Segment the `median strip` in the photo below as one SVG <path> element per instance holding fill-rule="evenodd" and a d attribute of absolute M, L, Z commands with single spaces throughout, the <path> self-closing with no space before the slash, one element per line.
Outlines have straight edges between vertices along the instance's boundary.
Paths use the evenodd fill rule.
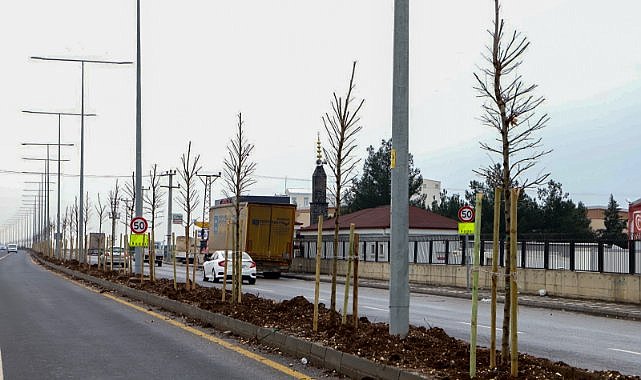
<path fill-rule="evenodd" d="M 212 312 L 184 303 L 98 278 L 48 262 L 36 256 L 37 260 L 44 265 L 75 278 L 93 283 L 105 289 L 115 291 L 124 296 L 191 318 L 207 323 L 221 331 L 228 331 L 248 339 L 254 339 L 261 343 L 274 347 L 289 355 L 308 358 L 312 363 L 322 368 L 332 369 L 341 374 L 355 378 L 369 377 L 387 380 L 397 380 L 432 379 L 432 376 L 422 377 L 417 374 L 402 370 L 399 368 L 378 363 L 353 355 L 349 354 L 297 337 L 281 333 L 274 329 L 260 327 L 244 321 L 234 319 L 225 315 Z M 309 377 L 300 374 L 304 377 L 293 376 L 300 379 Z M 207 335 L 203 332 L 193 329 L 200 334 Z M 101 293 L 106 296 L 112 296 Z"/>

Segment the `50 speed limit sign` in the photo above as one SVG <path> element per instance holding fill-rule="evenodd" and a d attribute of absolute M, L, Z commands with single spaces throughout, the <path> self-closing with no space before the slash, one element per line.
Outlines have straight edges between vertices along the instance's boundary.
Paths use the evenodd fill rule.
<path fill-rule="evenodd" d="M 474 209 L 470 206 L 465 206 L 461 207 L 458 211 L 458 217 L 460 221 L 466 223 L 473 222 L 475 218 L 475 216 Z"/>
<path fill-rule="evenodd" d="M 131 220 L 130 225 L 130 226 L 132 233 L 138 234 L 142 234 L 146 232 L 148 228 L 148 223 L 146 219 L 142 217 L 136 217 Z"/>

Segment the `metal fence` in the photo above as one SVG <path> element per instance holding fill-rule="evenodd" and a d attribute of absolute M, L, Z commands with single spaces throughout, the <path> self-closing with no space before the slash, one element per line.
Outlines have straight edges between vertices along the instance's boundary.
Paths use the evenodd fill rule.
<path fill-rule="evenodd" d="M 599 241 L 565 240 L 558 239 L 554 240 L 522 240 L 517 242 L 517 267 L 523 268 L 611 273 L 641 274 L 641 241 L 630 241 L 627 248 Z M 457 235 L 409 235 L 408 261 L 417 264 L 448 265 L 467 265 L 467 260 L 471 260 L 473 249 L 473 240 L 467 241 L 467 251 L 463 252 L 464 240 Z M 390 243 L 388 235 L 361 235 L 358 248 L 359 260 L 369 262 L 389 262 Z M 317 244 L 315 236 L 305 236 L 297 239 L 296 257 L 316 258 Z M 488 267 L 492 263 L 493 241 L 481 239 L 480 265 Z M 321 258 L 334 258 L 333 236 L 324 236 L 321 251 Z M 345 259 L 349 249 L 348 236 L 340 234 L 336 256 L 340 259 Z M 499 242 L 499 266 L 505 266 L 505 240 Z"/>

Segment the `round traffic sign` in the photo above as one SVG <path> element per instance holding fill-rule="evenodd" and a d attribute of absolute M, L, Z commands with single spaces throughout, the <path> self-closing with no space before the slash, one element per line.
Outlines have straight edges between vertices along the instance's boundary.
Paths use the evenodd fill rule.
<path fill-rule="evenodd" d="M 132 219 L 130 223 L 130 227 L 132 232 L 137 234 L 141 234 L 146 232 L 148 228 L 148 223 L 146 219 L 142 217 L 136 217 Z"/>
<path fill-rule="evenodd" d="M 458 211 L 458 217 L 461 222 L 473 222 L 475 217 L 474 210 L 471 206 L 466 205 L 466 206 L 461 207 Z"/>

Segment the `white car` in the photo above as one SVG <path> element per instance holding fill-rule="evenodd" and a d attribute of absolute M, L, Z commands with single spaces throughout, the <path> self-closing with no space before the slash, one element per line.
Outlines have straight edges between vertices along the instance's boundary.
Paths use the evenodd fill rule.
<path fill-rule="evenodd" d="M 11 243 L 7 245 L 7 249 L 8 253 L 15 252 L 13 253 L 18 253 L 18 248 L 17 244 Z"/>
<path fill-rule="evenodd" d="M 225 251 L 223 250 L 212 252 L 209 260 L 204 262 L 203 266 L 204 270 L 204 275 L 203 280 L 206 281 L 212 280 L 214 282 L 218 282 L 224 277 L 225 255 Z M 242 279 L 247 280 L 250 285 L 256 284 L 256 264 L 247 252 L 242 252 Z M 233 268 L 232 251 L 228 251 L 227 270 L 227 278 L 231 280 L 233 272 Z"/>

